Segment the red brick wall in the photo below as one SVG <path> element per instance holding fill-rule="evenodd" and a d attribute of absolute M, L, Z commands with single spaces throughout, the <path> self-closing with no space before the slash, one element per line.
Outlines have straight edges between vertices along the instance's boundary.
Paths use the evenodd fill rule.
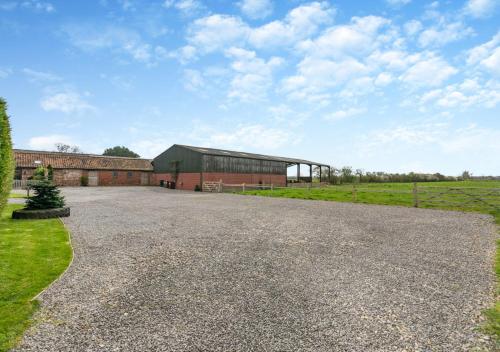
<path fill-rule="evenodd" d="M 97 170 L 98 178 L 98 186 L 125 186 L 129 185 L 137 186 L 141 185 L 141 175 L 144 171 L 129 171 L 133 174 L 130 178 L 128 175 L 128 171 L 117 171 L 117 176 L 113 177 L 113 171 L 101 170 Z M 88 176 L 88 170 L 74 169 L 54 169 L 54 180 L 57 185 L 62 186 L 81 186 L 81 176 Z M 21 172 L 22 179 L 25 180 L 32 176 L 35 169 L 27 168 L 23 168 Z M 151 184 L 155 184 L 153 174 L 149 172 L 151 176 L 150 180 Z"/>
<path fill-rule="evenodd" d="M 263 184 L 272 184 L 278 186 L 286 186 L 286 175 L 262 174 L 247 174 L 225 173 L 203 173 L 203 181 L 218 181 L 222 180 L 223 183 L 230 184 L 239 184 L 243 183 L 252 184 L 259 184 L 259 180 Z"/>
<path fill-rule="evenodd" d="M 200 178 L 200 173 L 179 173 L 177 181 L 176 188 L 181 189 L 194 191 L 196 185 L 200 186 L 201 189 Z"/>
<path fill-rule="evenodd" d="M 137 186 L 141 185 L 141 171 L 130 171 L 132 176 L 128 176 L 129 171 L 105 171 L 98 171 L 99 186 L 121 186 L 132 185 Z M 114 172 L 117 174 L 114 177 Z"/>
<path fill-rule="evenodd" d="M 189 190 L 194 191 L 196 185 L 199 185 L 201 189 L 200 178 L 200 173 L 179 173 L 177 178 L 176 189 Z M 152 185 L 159 185 L 161 180 L 167 181 L 171 181 L 174 179 L 170 173 L 155 173 L 152 177 Z"/>
<path fill-rule="evenodd" d="M 53 171 L 54 177 L 54 181 L 57 185 L 64 186 L 80 186 L 81 182 L 80 178 L 84 174 L 84 170 L 74 169 L 57 169 Z"/>
<path fill-rule="evenodd" d="M 154 185 L 159 186 L 161 180 L 167 181 L 171 181 L 172 179 L 170 173 L 153 173 L 151 177 L 151 185 Z"/>

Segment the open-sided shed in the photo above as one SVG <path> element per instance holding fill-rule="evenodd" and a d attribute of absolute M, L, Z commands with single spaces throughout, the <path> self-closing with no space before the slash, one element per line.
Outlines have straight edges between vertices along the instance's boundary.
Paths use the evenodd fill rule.
<path fill-rule="evenodd" d="M 217 149 L 180 145 L 175 144 L 154 159 L 152 163 L 154 168 L 155 181 L 158 185 L 162 181 L 175 181 L 177 188 L 191 190 L 197 186 L 201 187 L 205 181 L 220 181 L 232 184 L 240 183 L 255 184 L 273 184 L 277 186 L 285 186 L 287 182 L 287 169 L 291 166 L 297 165 L 297 180 L 301 180 L 300 173 L 300 165 L 308 165 L 310 173 L 308 178 L 301 178 L 311 181 L 313 165 L 320 167 L 320 174 L 325 167 L 330 174 L 330 167 L 325 164 L 299 159 Z"/>

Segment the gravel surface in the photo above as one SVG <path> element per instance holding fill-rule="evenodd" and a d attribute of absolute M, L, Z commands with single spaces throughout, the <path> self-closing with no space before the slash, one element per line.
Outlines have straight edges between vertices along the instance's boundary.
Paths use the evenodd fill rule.
<path fill-rule="evenodd" d="M 73 264 L 62 278 L 41 295 L 42 308 L 37 315 L 38 323 L 27 332 L 18 351 L 463 351 L 481 343 L 482 336 L 475 332 L 481 309 L 491 305 L 494 279 L 492 267 L 495 244 L 494 226 L 490 216 L 408 208 L 220 194 L 204 194 L 145 187 L 63 189 L 73 215 L 63 220 L 71 232 L 75 254 Z"/>

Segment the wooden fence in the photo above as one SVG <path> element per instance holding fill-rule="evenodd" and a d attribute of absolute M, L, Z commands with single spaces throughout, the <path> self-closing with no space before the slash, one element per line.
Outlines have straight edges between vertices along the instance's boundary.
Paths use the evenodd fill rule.
<path fill-rule="evenodd" d="M 368 187 L 361 187 L 355 184 L 350 188 L 338 188 L 338 192 L 349 192 L 352 202 L 358 202 L 362 200 L 364 194 L 382 193 L 388 196 L 401 196 L 407 204 L 416 207 L 454 208 L 467 210 L 484 209 L 500 211 L 500 188 L 458 187 L 422 186 L 414 183 L 411 189 L 376 189 Z M 277 187 L 272 184 L 225 184 L 221 182 L 212 182 L 211 185 L 204 185 L 203 191 L 220 192 L 243 192 L 253 190 L 271 190 L 297 188 L 308 188 L 327 187 L 331 189 L 337 186 L 329 187 L 325 184 L 302 184 L 296 188 L 297 184 L 292 184 L 287 187 Z"/>
<path fill-rule="evenodd" d="M 29 181 L 27 180 L 13 180 L 12 190 L 13 189 L 26 189 Z"/>

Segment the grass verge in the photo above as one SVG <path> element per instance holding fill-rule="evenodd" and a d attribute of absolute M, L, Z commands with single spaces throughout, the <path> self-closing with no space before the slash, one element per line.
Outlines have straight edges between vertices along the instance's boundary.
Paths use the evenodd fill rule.
<path fill-rule="evenodd" d="M 24 199 L 28 198 L 26 194 L 23 194 L 11 192 L 9 195 L 9 198 L 24 198 Z"/>
<path fill-rule="evenodd" d="M 32 299 L 52 282 L 66 269 L 72 258 L 72 251 L 69 238 L 69 234 L 59 219 L 33 220 L 11 220 L 11 214 L 13 210 L 21 208 L 22 205 L 8 204 L 0 216 L 0 351 L 6 351 L 15 345 L 31 322 L 31 318 L 38 306 L 38 301 Z"/>
<path fill-rule="evenodd" d="M 357 185 L 356 198 L 356 203 L 407 206 L 413 206 L 414 202 L 412 191 L 413 183 L 373 183 Z M 239 192 L 240 194 L 290 198 L 333 201 L 348 202 L 353 202 L 353 185 L 340 185 L 323 188 L 302 189 L 292 188 L 280 188 L 273 190 L 254 190 L 243 192 Z M 481 328 L 495 339 L 496 344 L 500 346 L 500 240 L 497 240 L 497 249 L 495 261 L 495 270 L 497 278 L 497 286 L 494 306 L 484 311 L 487 322 Z M 448 187 L 462 188 L 471 194 L 476 188 L 477 194 L 484 194 L 480 189 L 500 188 L 500 181 L 463 181 L 461 182 L 438 182 L 420 183 L 418 187 L 431 187 L 435 192 Z M 425 202 L 423 197 L 421 207 L 465 211 L 474 211 L 493 215 L 500 231 L 500 211 L 492 211 L 479 203 L 470 204 L 465 208 L 458 205 L 454 206 L 447 206 Z M 459 193 L 445 196 L 448 202 L 457 204 L 471 199 L 467 196 Z"/>

